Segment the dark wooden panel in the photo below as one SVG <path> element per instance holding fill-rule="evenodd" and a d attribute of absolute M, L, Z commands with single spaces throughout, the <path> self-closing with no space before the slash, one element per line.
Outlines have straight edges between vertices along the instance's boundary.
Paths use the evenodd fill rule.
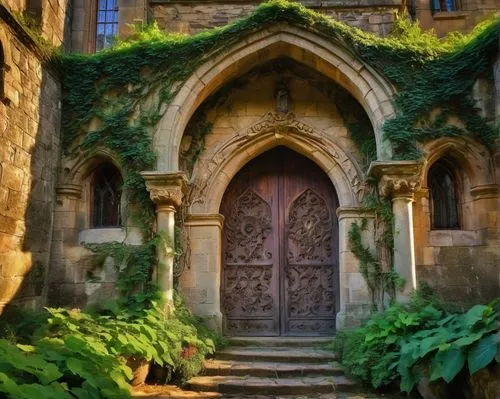
<path fill-rule="evenodd" d="M 333 186 L 324 172 L 310 160 L 284 147 L 278 147 L 258 157 L 243 168 L 230 183 L 222 202 L 221 212 L 225 217 L 223 240 L 223 269 L 221 293 L 225 332 L 232 335 L 315 335 L 334 333 L 338 299 L 338 232 L 335 214 L 338 202 Z"/>
<path fill-rule="evenodd" d="M 281 192 L 280 190 L 283 232 L 280 245 L 283 253 L 281 286 L 282 296 L 282 332 L 287 335 L 313 335 L 332 334 L 335 330 L 335 319 L 337 311 L 338 281 L 337 265 L 338 251 L 338 232 L 335 211 L 338 205 L 336 194 L 328 177 L 318 166 L 308 159 L 293 152 L 284 152 L 282 156 L 284 165 Z"/>
<path fill-rule="evenodd" d="M 279 262 L 278 219 L 278 178 L 276 171 L 279 166 L 271 154 L 265 154 L 244 167 L 231 182 L 224 196 L 220 211 L 225 217 L 223 240 L 223 268 L 221 300 L 225 321 L 224 325 L 226 334 L 233 335 L 279 335 Z"/>

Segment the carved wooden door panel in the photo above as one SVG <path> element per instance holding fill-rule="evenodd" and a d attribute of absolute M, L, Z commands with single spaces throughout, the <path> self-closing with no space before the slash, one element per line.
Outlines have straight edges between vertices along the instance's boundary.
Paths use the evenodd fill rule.
<path fill-rule="evenodd" d="M 306 158 L 299 158 L 286 160 L 280 193 L 283 211 L 282 213 L 284 230 L 283 245 L 282 292 L 283 302 L 282 332 L 288 335 L 318 335 L 334 333 L 338 292 L 338 248 L 338 232 L 335 212 L 338 205 L 335 192 L 329 179 L 316 165 Z"/>
<path fill-rule="evenodd" d="M 223 240 L 221 294 L 225 333 L 229 335 L 311 335 L 330 334 L 334 331 L 336 310 L 338 273 L 337 266 L 337 231 L 335 213 L 337 205 L 336 195 L 329 179 L 313 162 L 286 148 L 279 147 L 258 157 L 244 167 L 231 182 L 224 196 L 221 206 L 221 213 L 225 216 Z"/>

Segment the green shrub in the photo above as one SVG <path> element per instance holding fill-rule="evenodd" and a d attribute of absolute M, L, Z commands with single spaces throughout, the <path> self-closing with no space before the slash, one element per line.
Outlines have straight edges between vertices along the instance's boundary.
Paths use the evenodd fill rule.
<path fill-rule="evenodd" d="M 500 323 L 497 302 L 487 305 L 476 305 L 464 314 L 451 314 L 426 301 L 420 300 L 417 307 L 413 304 L 408 306 L 394 305 L 381 314 L 374 315 L 363 327 L 339 333 L 333 346 L 340 356 L 340 360 L 348 375 L 375 388 L 380 388 L 400 379 L 400 390 L 406 392 L 411 392 L 415 386 L 425 375 L 431 382 L 442 378 L 448 384 L 465 366 L 471 375 L 480 369 L 488 366 L 491 362 L 499 360 L 497 350 L 500 339 L 499 329 Z"/>
<path fill-rule="evenodd" d="M 104 345 L 91 337 L 83 339 L 79 335 L 69 334 L 63 339 L 44 338 L 35 346 L 17 344 L 17 346 L 5 340 L 0 340 L 0 391 L 15 399 L 56 398 L 123 398 L 129 396 L 129 387 L 127 380 L 132 378 L 131 370 L 116 358 L 109 353 Z"/>
<path fill-rule="evenodd" d="M 17 325 L 13 316 L 7 319 L 0 318 L 0 325 L 4 325 L 10 340 L 0 339 L 0 398 L 2 392 L 13 398 L 124 398 L 129 396 L 129 382 L 132 378 L 132 371 L 126 364 L 129 359 L 146 359 L 166 368 L 171 380 L 184 381 L 201 371 L 203 359 L 215 350 L 214 340 L 217 336 L 190 313 L 178 297 L 174 314 L 167 314 L 154 304 L 148 309 L 129 309 L 110 306 L 98 313 L 83 312 L 77 309 L 47 308 L 45 312 L 30 316 L 30 325 L 36 324 L 37 328 L 29 337 L 21 335 L 23 344 L 28 342 L 32 345 L 20 344 L 16 334 L 25 323 L 18 317 Z"/>

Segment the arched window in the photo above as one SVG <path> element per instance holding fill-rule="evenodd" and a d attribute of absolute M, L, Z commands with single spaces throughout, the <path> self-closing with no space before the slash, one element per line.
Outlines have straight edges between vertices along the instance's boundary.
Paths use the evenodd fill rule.
<path fill-rule="evenodd" d="M 120 173 L 112 164 L 104 163 L 97 168 L 93 174 L 91 186 L 91 227 L 95 228 L 104 227 L 118 227 L 121 223 L 120 205 L 121 199 L 121 187 L 123 183 Z"/>
<path fill-rule="evenodd" d="M 447 159 L 441 159 L 432 165 L 428 173 L 428 186 L 430 190 L 432 229 L 456 229 L 460 228 L 460 216 L 459 211 L 460 207 L 459 200 L 460 192 L 456 170 L 451 161 Z"/>
<path fill-rule="evenodd" d="M 117 0 L 98 0 L 96 23 L 96 51 L 98 51 L 110 47 L 113 43 L 114 37 L 118 35 L 118 9 Z"/>

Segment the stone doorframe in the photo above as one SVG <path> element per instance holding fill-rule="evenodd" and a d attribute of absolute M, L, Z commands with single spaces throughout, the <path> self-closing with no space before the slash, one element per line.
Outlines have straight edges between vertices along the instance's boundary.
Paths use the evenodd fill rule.
<path fill-rule="evenodd" d="M 395 114 L 392 102 L 395 91 L 393 86 L 372 68 L 361 60 L 343 42 L 326 38 L 317 32 L 280 23 L 250 34 L 234 45 L 206 61 L 182 84 L 158 125 L 154 138 L 154 146 L 158 156 L 157 167 L 159 171 L 176 171 L 179 167 L 179 152 L 181 140 L 190 118 L 207 97 L 233 79 L 246 73 L 253 67 L 280 57 L 288 57 L 321 73 L 344 88 L 362 105 L 374 128 L 378 160 L 391 159 L 392 150 L 389 142 L 383 138 L 382 129 L 384 122 Z"/>
<path fill-rule="evenodd" d="M 231 180 L 242 167 L 255 157 L 276 146 L 283 145 L 311 159 L 328 175 L 337 193 L 340 207 L 336 210 L 339 222 L 339 248 L 340 312 L 337 318 L 337 329 L 346 326 L 360 317 L 351 315 L 359 310 L 365 311 L 369 309 L 369 297 L 365 282 L 359 270 L 359 262 L 349 249 L 348 234 L 351 223 L 374 217 L 360 207 L 365 191 L 363 174 L 355 158 L 324 133 L 304 123 L 292 113 L 269 112 L 258 122 L 240 131 L 201 158 L 193 173 L 188 194 L 185 189 L 185 175 L 181 172 L 172 173 L 148 172 L 143 174 L 152 198 L 157 204 L 158 227 L 173 238 L 173 224 L 164 221 L 173 221 L 174 212 L 181 200 L 189 201 L 188 215 L 185 224 L 190 236 L 190 262 L 180 279 L 181 290 L 194 313 L 211 320 L 216 328 L 221 328 L 222 322 L 220 291 L 223 217 L 219 213 L 219 207 L 226 189 Z M 171 276 L 172 262 L 163 254 L 158 255 L 167 269 L 162 275 Z M 165 280 L 164 288 L 168 290 L 173 286 Z"/>

